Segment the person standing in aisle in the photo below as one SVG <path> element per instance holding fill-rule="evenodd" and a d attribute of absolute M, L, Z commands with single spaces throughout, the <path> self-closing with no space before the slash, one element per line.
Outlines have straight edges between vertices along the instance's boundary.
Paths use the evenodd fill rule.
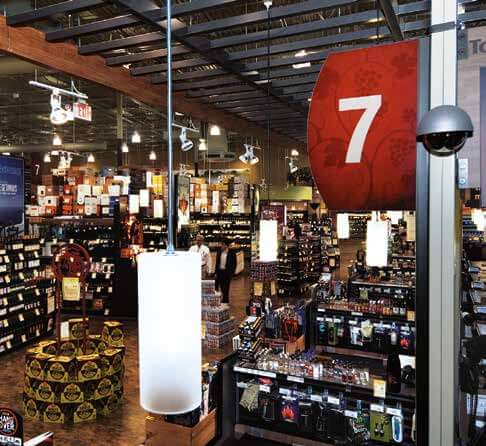
<path fill-rule="evenodd" d="M 236 269 L 236 255 L 234 251 L 229 248 L 228 242 L 222 240 L 221 247 L 216 258 L 216 264 L 215 269 L 216 281 L 215 285 L 217 290 L 221 290 L 223 303 L 229 303 L 229 299 L 230 285 Z"/>
<path fill-rule="evenodd" d="M 202 277 L 203 279 L 207 278 L 211 270 L 211 256 L 209 248 L 204 244 L 204 238 L 200 233 L 196 237 L 196 244 L 190 247 L 189 252 L 196 252 L 201 255 L 201 259 Z"/>

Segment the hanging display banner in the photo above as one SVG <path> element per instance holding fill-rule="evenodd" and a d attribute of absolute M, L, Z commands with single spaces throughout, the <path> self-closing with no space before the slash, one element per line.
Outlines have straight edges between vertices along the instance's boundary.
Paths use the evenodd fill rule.
<path fill-rule="evenodd" d="M 415 209 L 416 131 L 417 117 L 418 40 L 377 46 L 346 52 L 331 54 L 324 64 L 313 93 L 308 120 L 308 150 L 312 172 L 317 186 L 328 208 L 332 210 L 402 210 Z"/>
<path fill-rule="evenodd" d="M 21 446 L 24 444 L 23 439 L 23 419 L 21 415 L 14 411 L 8 408 L 0 407 L 0 445 L 17 446 Z"/>

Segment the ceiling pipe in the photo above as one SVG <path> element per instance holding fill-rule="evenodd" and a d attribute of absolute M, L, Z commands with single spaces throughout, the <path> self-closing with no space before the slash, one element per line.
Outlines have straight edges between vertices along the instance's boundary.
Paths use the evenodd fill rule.
<path fill-rule="evenodd" d="M 54 147 L 52 144 L 26 144 L 0 145 L 0 153 L 6 152 L 13 153 L 29 153 L 42 152 L 40 153 L 50 152 L 54 150 L 63 151 L 82 152 L 105 151 L 109 150 L 106 142 L 102 143 L 66 143 L 61 146 Z"/>

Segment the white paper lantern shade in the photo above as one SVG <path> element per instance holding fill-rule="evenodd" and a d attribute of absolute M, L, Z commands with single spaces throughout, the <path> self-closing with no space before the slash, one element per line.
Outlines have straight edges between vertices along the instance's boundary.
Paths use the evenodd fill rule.
<path fill-rule="evenodd" d="M 259 260 L 265 262 L 270 262 L 277 261 L 278 247 L 278 224 L 277 220 L 260 220 L 259 247 Z"/>
<path fill-rule="evenodd" d="M 372 267 L 382 267 L 388 265 L 388 243 L 389 229 L 387 221 L 382 221 L 372 220 L 367 222 L 366 249 L 366 265 Z"/>
<path fill-rule="evenodd" d="M 405 216 L 406 228 L 406 241 L 415 241 L 416 239 L 416 223 L 415 214 L 412 212 L 407 212 Z"/>
<path fill-rule="evenodd" d="M 349 215 L 345 213 L 346 214 L 337 214 L 337 233 L 338 239 L 349 239 L 350 233 L 349 219 Z"/>
<path fill-rule="evenodd" d="M 139 353 L 140 381 L 140 404 L 146 411 L 156 414 L 182 414 L 193 410 L 201 405 L 201 363 L 202 359 L 201 346 L 201 262 L 199 253 L 179 252 L 168 256 L 165 251 L 151 253 L 143 253 L 138 256 Z"/>
<path fill-rule="evenodd" d="M 476 226 L 478 231 L 484 231 L 485 229 L 485 220 L 483 211 L 480 209 L 472 209 L 471 212 L 471 216 L 472 220 Z"/>

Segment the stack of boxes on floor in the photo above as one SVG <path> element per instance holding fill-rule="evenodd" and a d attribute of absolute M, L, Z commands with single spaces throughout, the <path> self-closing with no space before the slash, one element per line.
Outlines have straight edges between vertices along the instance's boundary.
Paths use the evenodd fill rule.
<path fill-rule="evenodd" d="M 229 304 L 221 304 L 221 293 L 215 291 L 215 280 L 202 280 L 202 308 L 203 332 L 204 346 L 210 349 L 218 349 L 225 346 L 231 342 L 235 332 L 235 318 L 230 315 Z"/>
<path fill-rule="evenodd" d="M 41 421 L 48 423 L 69 424 L 94 420 L 99 416 L 111 414 L 121 404 L 123 396 L 124 358 L 125 351 L 122 324 L 115 321 L 104 322 L 104 327 L 101 335 L 87 335 L 86 344 L 84 340 L 86 327 L 82 319 L 72 319 L 68 321 L 69 331 L 69 338 L 62 339 L 60 346 L 55 340 L 40 341 L 35 347 L 28 350 L 26 355 L 24 389 L 24 415 L 27 419 Z"/>

